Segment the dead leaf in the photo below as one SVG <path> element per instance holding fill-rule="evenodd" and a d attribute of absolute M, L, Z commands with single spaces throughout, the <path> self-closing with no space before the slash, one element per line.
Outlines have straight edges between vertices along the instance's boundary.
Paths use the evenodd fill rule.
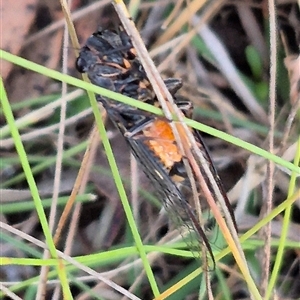
<path fill-rule="evenodd" d="M 0 48 L 13 54 L 18 54 L 20 50 L 28 32 L 35 17 L 36 8 L 37 4 L 37 0 L 16 0 L 12 1 L 1 1 L 0 5 L 1 13 L 1 22 L 2 26 L 0 44 Z M 12 67 L 12 64 L 8 62 L 2 61 L 0 66 L 0 70 L 1 76 L 5 79 L 9 73 Z M 5 29 L 3 28 L 6 23 Z"/>

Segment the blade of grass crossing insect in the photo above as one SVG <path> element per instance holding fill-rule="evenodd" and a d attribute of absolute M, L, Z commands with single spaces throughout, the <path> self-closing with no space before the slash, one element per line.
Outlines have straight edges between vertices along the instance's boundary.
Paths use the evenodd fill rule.
<path fill-rule="evenodd" d="M 237 235 L 234 229 L 230 231 L 232 231 L 233 235 L 236 235 L 235 240 L 232 236 L 222 216 L 220 211 L 215 202 L 215 200 L 211 194 L 206 182 L 203 177 L 201 173 L 193 156 L 189 157 L 189 159 L 196 167 L 193 168 L 193 172 L 194 171 L 202 190 L 203 190 L 210 207 L 223 234 L 229 246 L 232 250 L 234 256 L 241 270 L 245 277 L 245 279 L 248 278 L 248 280 L 253 281 L 250 275 L 241 247 L 240 248 Z M 250 283 L 246 280 L 250 285 L 252 289 L 252 294 L 259 295 L 258 291 L 254 283 Z M 205 167 L 207 163 L 203 157 L 202 167 Z M 210 175 L 209 167 L 206 171 L 206 175 Z M 218 192 L 218 186 L 215 189 L 216 196 Z M 226 213 L 226 207 L 222 210 Z M 226 219 L 231 220 L 229 215 Z M 218 198 L 222 198 L 222 195 L 219 195 Z"/>
<path fill-rule="evenodd" d="M 158 115 L 163 115 L 162 110 L 149 104 L 137 100 L 100 87 L 68 75 L 64 74 L 29 61 L 20 57 L 14 55 L 0 49 L 0 57 L 5 60 L 27 69 L 41 74 L 47 76 L 56 80 L 65 82 L 73 86 L 99 94 L 103 96 L 138 108 L 145 111 Z M 252 153 L 273 161 L 277 164 L 286 168 L 299 174 L 300 174 L 300 167 L 296 166 L 292 163 L 272 154 L 267 151 L 228 134 L 191 119 L 184 118 L 184 123 L 191 127 L 219 138 L 232 144 L 243 148 Z"/>
<path fill-rule="evenodd" d="M 197 129 L 204 132 L 221 139 L 255 154 L 265 158 L 265 159 L 270 160 L 281 166 L 285 167 L 290 170 L 296 172 L 296 174 L 300 174 L 300 167 L 273 154 L 267 151 L 252 144 L 237 138 L 224 132 L 222 132 L 214 128 L 208 126 L 197 121 L 185 118 L 186 123 L 193 128 Z"/>
<path fill-rule="evenodd" d="M 27 60 L 0 49 L 0 57 L 5 60 L 29 70 L 33 71 L 53 79 L 64 82 L 82 89 L 93 92 L 102 96 L 130 105 L 157 115 L 163 115 L 162 110 L 154 106 L 123 95 L 98 86 L 82 80 L 76 78 L 45 67 L 43 66 Z"/>
<path fill-rule="evenodd" d="M 96 100 L 92 100 L 91 104 L 100 135 L 101 135 L 103 144 L 114 178 L 124 210 L 130 227 L 137 247 L 139 253 L 141 258 L 149 281 L 154 295 L 157 296 L 159 292 L 151 267 L 148 261 L 147 257 L 142 241 L 135 223 L 134 219 L 128 199 L 119 173 L 117 165 L 115 161 L 114 157 L 105 129 Z"/>

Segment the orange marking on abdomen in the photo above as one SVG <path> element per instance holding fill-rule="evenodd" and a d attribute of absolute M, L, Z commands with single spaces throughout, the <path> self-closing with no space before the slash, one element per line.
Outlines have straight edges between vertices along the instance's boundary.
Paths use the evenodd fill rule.
<path fill-rule="evenodd" d="M 174 135 L 172 129 L 170 125 L 167 121 L 156 119 L 143 130 L 144 136 L 147 138 L 145 143 L 149 146 L 150 150 L 157 156 L 165 167 L 169 169 L 173 166 L 175 162 L 180 162 L 182 158 L 180 151 L 177 146 Z"/>

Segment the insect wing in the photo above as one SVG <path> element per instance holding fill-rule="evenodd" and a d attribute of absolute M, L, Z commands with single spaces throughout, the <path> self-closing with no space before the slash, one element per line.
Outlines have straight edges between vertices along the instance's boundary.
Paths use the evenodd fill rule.
<path fill-rule="evenodd" d="M 149 148 L 148 144 L 145 143 L 145 137 L 141 134 L 138 133 L 133 136 L 125 136 L 133 154 L 142 167 L 143 171 L 152 183 L 166 211 L 179 230 L 195 257 L 199 257 L 201 250 L 199 246 L 199 243 L 205 247 L 210 257 L 210 261 L 214 268 L 215 262 L 211 247 L 204 231 L 197 220 L 197 216 L 195 215 L 194 210 L 182 193 L 176 184 L 171 178 L 166 168 L 153 153 Z M 186 236 L 186 231 L 188 231 L 189 236 Z"/>
<path fill-rule="evenodd" d="M 182 187 L 173 180 L 174 176 L 170 176 L 170 170 L 172 166 L 178 165 L 182 165 L 182 155 L 178 156 L 178 149 L 174 142 L 174 136 L 166 137 L 165 129 L 161 130 L 158 125 L 163 126 L 172 133 L 172 130 L 167 120 L 161 120 L 155 117 L 142 115 L 135 111 L 130 111 L 125 107 L 116 109 L 110 102 L 102 102 L 110 118 L 120 130 L 130 147 L 133 154 L 141 166 L 143 171 L 150 180 L 154 187 L 168 215 L 176 226 L 195 257 L 200 257 L 201 249 L 199 244 L 206 248 L 209 259 L 205 260 L 209 262 L 208 268 L 214 268 L 215 262 L 212 250 L 204 229 L 200 225 L 195 211 L 188 201 L 191 193 L 191 189 L 188 183 L 188 179 L 185 187 L 189 192 L 184 195 Z M 158 149 L 163 149 L 161 154 Z M 159 136 L 158 132 L 164 133 Z M 153 129 L 152 133 L 150 129 Z"/>
<path fill-rule="evenodd" d="M 236 232 L 238 232 L 236 221 L 234 215 L 234 213 L 226 193 L 224 189 L 223 185 L 217 172 L 214 164 L 211 158 L 206 145 L 202 138 L 200 133 L 199 131 L 194 129 L 193 134 L 198 145 L 198 147 L 201 151 L 201 153 L 207 162 L 207 166 L 209 166 L 210 172 L 212 175 L 217 185 L 217 187 L 224 201 L 225 208 L 221 208 L 222 210 L 226 209 L 229 213 L 230 218 L 232 221 Z M 206 175 L 205 177 L 206 172 L 203 168 L 201 163 L 199 161 L 198 165 L 200 169 L 200 171 L 204 176 L 204 177 L 212 195 L 215 195 L 215 191 L 211 184 L 210 180 Z M 214 196 L 214 200 L 219 198 Z M 221 204 L 220 207 L 224 207 Z"/>

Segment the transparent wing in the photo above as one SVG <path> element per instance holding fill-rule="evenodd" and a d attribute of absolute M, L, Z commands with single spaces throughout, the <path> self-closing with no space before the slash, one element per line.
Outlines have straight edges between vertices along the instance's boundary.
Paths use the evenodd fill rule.
<path fill-rule="evenodd" d="M 171 130 L 170 126 L 166 120 L 164 121 L 155 117 L 140 119 L 140 124 L 136 127 L 131 127 L 129 131 L 120 120 L 124 120 L 124 112 L 116 111 L 110 108 L 106 108 L 111 119 L 121 131 L 130 147 L 133 154 L 141 166 L 144 172 L 152 183 L 158 196 L 167 213 L 183 237 L 189 248 L 192 251 L 194 256 L 200 258 L 202 253 L 206 253 L 207 257 L 206 261 L 209 263 L 208 269 L 213 269 L 215 264 L 213 253 L 208 239 L 205 233 L 205 228 L 200 225 L 195 210 L 190 204 L 188 199 L 191 195 L 191 189 L 187 181 L 179 183 L 173 180 L 175 174 L 170 175 L 171 165 L 175 165 L 175 161 L 171 161 L 177 157 L 169 153 L 168 158 L 165 157 L 167 151 L 179 151 L 175 144 L 175 148 L 169 146 L 174 146 L 173 135 L 170 141 L 165 136 L 152 136 L 146 135 L 149 127 L 153 127 L 156 123 L 167 126 Z M 163 156 L 155 151 L 158 149 L 163 149 Z M 182 164 L 181 155 L 178 159 L 177 164 Z M 162 130 L 156 126 L 155 128 L 156 132 Z M 202 247 L 205 247 L 206 251 L 202 251 Z M 106 106 L 110 105 L 106 101 Z"/>
<path fill-rule="evenodd" d="M 173 180 L 172 180 L 165 167 L 152 152 L 145 143 L 145 137 L 136 135 L 133 137 L 126 138 L 126 139 L 135 157 L 142 167 L 144 172 L 153 184 L 161 202 L 169 216 L 176 226 L 184 238 L 190 249 L 196 257 L 201 257 L 201 246 L 205 247 L 210 257 L 209 261 L 211 262 L 214 268 L 215 261 L 212 250 L 204 229 L 200 226 L 193 208 L 183 194 L 181 190 Z"/>

